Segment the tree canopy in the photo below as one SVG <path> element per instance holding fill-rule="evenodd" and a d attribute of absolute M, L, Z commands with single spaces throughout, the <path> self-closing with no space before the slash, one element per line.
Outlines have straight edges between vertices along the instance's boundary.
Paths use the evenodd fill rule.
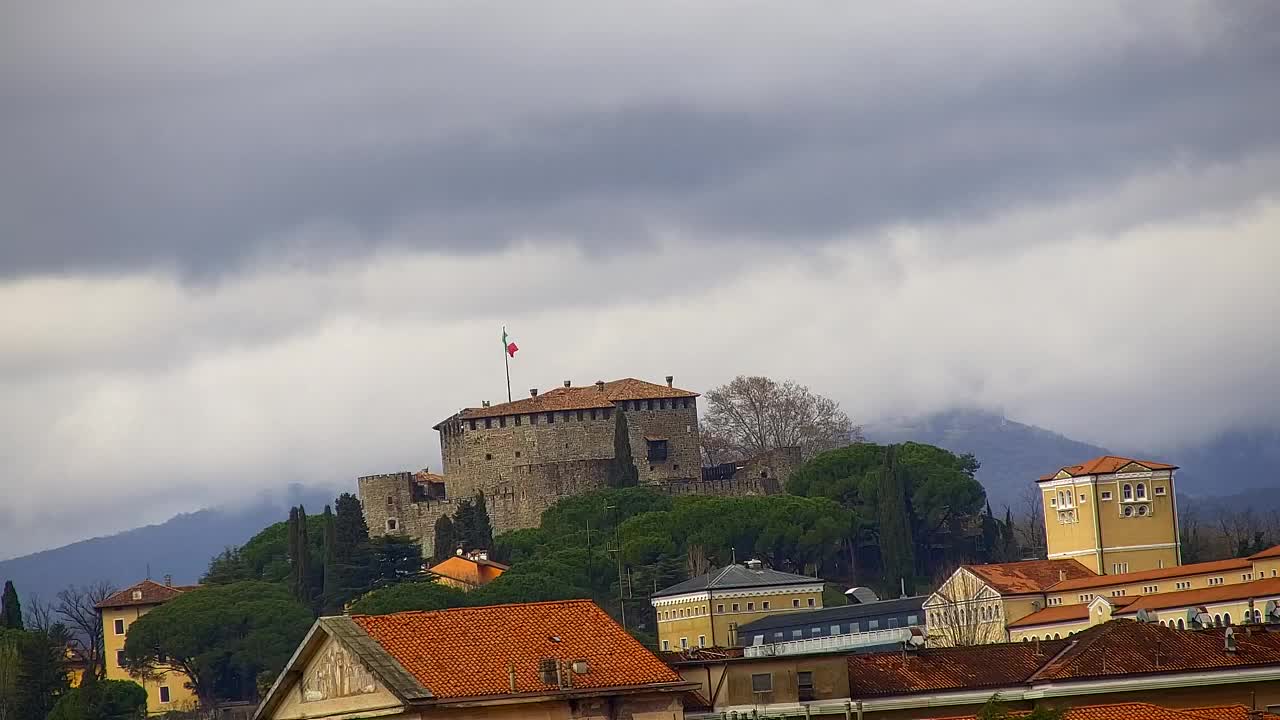
<path fill-rule="evenodd" d="M 23 619 L 20 601 L 12 581 L 5 581 L 3 592 L 0 596 L 0 628 L 23 630 Z"/>
<path fill-rule="evenodd" d="M 219 699 L 256 700 L 259 676 L 279 673 L 312 622 L 311 611 L 296 601 L 283 584 L 254 581 L 242 581 L 223 585 L 211 585 L 184 593 L 144 615 L 131 625 L 124 648 L 125 664 L 131 674 L 144 677 L 167 668 L 175 668 L 187 674 L 203 707 L 216 707 Z"/>
<path fill-rule="evenodd" d="M 61 697 L 46 720 L 139 720 L 146 716 L 147 693 L 142 686 L 132 681 L 116 680 L 102 680 L 86 677 L 85 682 L 79 687 L 71 689 Z"/>
<path fill-rule="evenodd" d="M 734 459 L 741 459 L 783 447 L 799 447 L 806 458 L 828 449 L 862 440 L 861 428 L 853 424 L 835 401 L 812 392 L 808 387 L 790 380 L 780 382 L 764 376 L 738 376 L 729 383 L 709 390 L 704 397 L 707 406 L 702 422 L 705 460 L 713 464 Z"/>

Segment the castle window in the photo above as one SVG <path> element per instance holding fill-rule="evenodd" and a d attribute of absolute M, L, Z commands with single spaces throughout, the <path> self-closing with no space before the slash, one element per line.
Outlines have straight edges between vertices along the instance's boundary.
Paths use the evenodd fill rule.
<path fill-rule="evenodd" d="M 520 458 L 521 456 L 521 451 L 517 450 L 516 452 L 515 450 L 515 456 L 516 458 Z"/>
<path fill-rule="evenodd" d="M 581 421 L 580 422 L 584 420 L 584 411 L 579 409 L 576 413 L 576 417 L 577 421 Z"/>
<path fill-rule="evenodd" d="M 1146 487 L 1144 483 L 1138 483 L 1136 487 L 1136 495 L 1137 499 L 1142 500 L 1146 500 Z"/>
<path fill-rule="evenodd" d="M 388 518 L 386 521 L 386 531 L 396 531 L 398 528 L 398 520 L 395 518 Z"/>
<path fill-rule="evenodd" d="M 532 413 L 529 416 L 529 421 L 530 425 L 536 425 L 537 423 L 537 415 Z"/>
<path fill-rule="evenodd" d="M 477 428 L 475 419 L 467 421 L 469 422 L 469 429 L 475 431 Z"/>
<path fill-rule="evenodd" d="M 394 504 L 394 500 L 393 496 L 387 496 L 386 504 L 388 505 L 392 505 Z"/>
<path fill-rule="evenodd" d="M 522 416 L 518 414 L 514 416 L 514 425 L 517 426 L 521 426 L 522 422 Z"/>
<path fill-rule="evenodd" d="M 647 457 L 650 462 L 659 462 L 666 461 L 668 456 L 668 441 L 665 439 L 651 438 L 646 438 L 647 448 Z"/>
<path fill-rule="evenodd" d="M 590 416 L 592 420 L 597 420 L 598 418 L 598 409 L 593 408 L 591 411 L 591 415 Z"/>
<path fill-rule="evenodd" d="M 492 418 L 485 418 L 484 420 L 485 428 L 487 429 L 491 429 L 492 427 Z"/>
<path fill-rule="evenodd" d="M 501 416 L 498 418 L 499 422 L 499 427 L 505 427 L 506 423 L 506 418 L 505 416 Z"/>
<path fill-rule="evenodd" d="M 608 420 L 611 418 L 612 408 L 602 408 L 603 419 Z"/>
<path fill-rule="evenodd" d="M 1128 484 L 1124 484 L 1122 488 L 1122 499 L 1127 501 L 1133 499 L 1133 490 L 1132 486 Z"/>
<path fill-rule="evenodd" d="M 485 460 L 491 460 L 494 458 L 493 457 L 491 453 L 486 453 L 485 456 Z"/>
<path fill-rule="evenodd" d="M 555 422 L 555 412 L 547 412 L 545 415 L 546 423 L 551 424 Z"/>

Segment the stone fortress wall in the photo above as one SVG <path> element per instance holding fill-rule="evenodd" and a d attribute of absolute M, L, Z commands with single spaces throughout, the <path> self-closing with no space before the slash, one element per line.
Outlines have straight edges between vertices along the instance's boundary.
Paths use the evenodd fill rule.
<path fill-rule="evenodd" d="M 614 436 L 619 414 L 625 415 L 630 451 L 641 483 L 674 494 L 738 495 L 778 493 L 791 470 L 799 464 L 799 448 L 784 448 L 706 477 L 701 466 L 696 394 L 674 388 L 669 375 L 664 386 L 632 380 L 575 388 L 568 382 L 543 396 L 531 389 L 529 398 L 500 405 L 466 409 L 438 424 L 444 474 L 400 472 L 358 478 L 359 493 L 371 536 L 396 533 L 420 539 L 425 554 L 432 554 L 436 519 L 454 513 L 456 502 L 483 492 L 495 533 L 540 525 L 541 513 L 560 499 L 605 487 L 615 452 Z"/>

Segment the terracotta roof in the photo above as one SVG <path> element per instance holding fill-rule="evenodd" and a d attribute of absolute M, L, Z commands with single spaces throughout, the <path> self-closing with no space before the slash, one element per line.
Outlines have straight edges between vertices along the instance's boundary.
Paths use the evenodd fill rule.
<path fill-rule="evenodd" d="M 1088 619 L 1090 615 L 1090 609 L 1087 603 L 1072 604 L 1047 607 L 1017 620 L 1006 624 L 1009 629 L 1030 626 L 1056 624 L 1077 621 L 1083 621 Z"/>
<path fill-rule="evenodd" d="M 1236 628 L 1236 652 L 1227 652 L 1224 647 L 1223 630 L 1197 631 L 1176 630 L 1153 623 L 1141 623 L 1128 620 L 1113 620 L 1075 634 L 1064 652 L 1047 663 L 1034 677 L 1035 681 L 1066 681 L 1119 676 L 1217 670 L 1254 666 L 1280 666 L 1280 634 L 1258 631 L 1251 634 Z"/>
<path fill-rule="evenodd" d="M 198 585 L 176 586 L 163 585 L 148 579 L 119 591 L 96 604 L 98 609 L 161 604 L 182 593 L 199 587 Z M 135 599 L 133 595 L 134 591 L 140 591 L 142 597 Z"/>
<path fill-rule="evenodd" d="M 557 387 L 536 396 L 494 405 L 489 407 L 465 408 L 456 416 L 461 419 L 471 419 L 543 412 L 600 408 L 612 408 L 616 402 L 631 400 L 698 397 L 697 393 L 677 388 L 647 382 L 632 378 L 625 378 L 604 383 L 602 391 L 595 384 L 578 387 Z"/>
<path fill-rule="evenodd" d="M 412 473 L 413 480 L 419 483 L 434 482 L 438 483 L 443 482 L 445 479 L 443 475 L 432 473 L 425 469 Z"/>
<path fill-rule="evenodd" d="M 1068 579 L 1097 577 L 1095 573 L 1074 559 L 1056 559 L 1054 560 L 1036 560 L 997 564 L 963 566 L 999 592 L 1006 594 L 1020 594 L 1041 593 L 1064 578 Z"/>
<path fill-rule="evenodd" d="M 994 644 L 951 648 L 926 648 L 906 653 L 894 652 L 855 654 L 848 657 L 850 693 L 853 698 L 1012 686 L 1022 684 L 1050 659 L 1068 646 L 1069 640 Z"/>
<path fill-rule="evenodd" d="M 509 694 L 508 668 L 515 668 L 517 692 L 552 692 L 557 688 L 541 683 L 538 670 L 539 660 L 555 657 L 563 661 L 586 660 L 590 671 L 572 677 L 574 689 L 680 683 L 682 678 L 622 629 L 600 608 L 586 599 L 427 611 L 405 612 L 379 616 L 352 615 L 351 619 L 438 699 L 461 698 Z"/>
<path fill-rule="evenodd" d="M 1276 545 L 1249 556 L 1248 560 L 1254 560 L 1280 557 L 1280 545 Z"/>
<path fill-rule="evenodd" d="M 1064 472 L 1073 477 L 1092 475 L 1099 475 L 1113 473 L 1125 466 L 1134 463 L 1141 465 L 1151 470 L 1170 470 L 1177 469 L 1177 466 L 1158 462 L 1134 459 L 1111 455 L 1104 455 L 1076 465 L 1067 466 L 1039 478 L 1040 482 L 1054 479 L 1059 473 Z"/>
<path fill-rule="evenodd" d="M 1098 705 L 1079 706 L 1065 709 L 1062 720 L 1250 720 L 1248 707 L 1242 705 L 1238 705 L 1175 709 L 1144 703 L 1133 702 Z M 1028 710 L 1015 710 L 1010 712 L 1010 718 L 1023 717 L 1031 712 Z M 945 720 L 975 720 L 976 716 L 971 715 L 944 719 Z M 1268 720 L 1269 714 L 1263 714 L 1260 720 Z"/>
<path fill-rule="evenodd" d="M 1049 587 L 1049 592 L 1054 592 L 1092 588 L 1155 580 L 1184 577 L 1197 574 L 1222 572 L 1252 568 L 1252 563 L 1247 559 L 1230 559 L 1128 573 L 1070 579 L 1055 584 Z"/>
<path fill-rule="evenodd" d="M 1280 578 L 1268 578 L 1251 582 L 1222 585 L 1206 588 L 1154 594 L 1143 596 L 1123 610 L 1124 615 L 1136 614 L 1140 610 L 1159 610 L 1204 605 L 1234 600 L 1257 599 L 1258 610 L 1262 611 L 1268 599 L 1280 599 Z"/>

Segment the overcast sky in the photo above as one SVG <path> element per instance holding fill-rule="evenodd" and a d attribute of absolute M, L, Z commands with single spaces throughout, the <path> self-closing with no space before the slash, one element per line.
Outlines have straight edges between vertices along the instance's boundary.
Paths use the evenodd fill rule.
<path fill-rule="evenodd" d="M 634 375 L 701 391 L 743 372 L 795 379 L 837 399 L 857 422 L 976 405 L 1106 446 L 1168 448 L 1231 428 L 1280 423 L 1280 291 L 1280 5 L 1273 2 L 720 2 L 225 2 L 0 0 L 0 526 L 0 559 L 298 482 L 353 487 L 356 475 L 440 465 L 431 425 L 465 405 L 506 398 L 499 338 L 504 323 L 522 349 L 511 365 L 514 391 Z"/>

